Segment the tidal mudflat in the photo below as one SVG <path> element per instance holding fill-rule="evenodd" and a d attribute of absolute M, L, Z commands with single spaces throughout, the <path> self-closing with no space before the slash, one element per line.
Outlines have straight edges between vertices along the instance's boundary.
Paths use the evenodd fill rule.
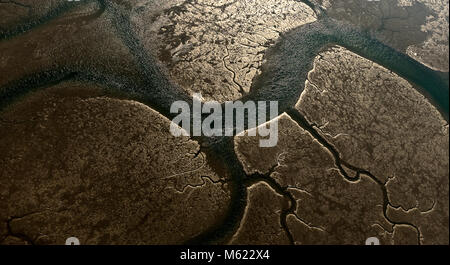
<path fill-rule="evenodd" d="M 382 244 L 448 244 L 449 197 L 448 85 L 448 1 L 314 1 L 272 0 L 260 2 L 239 0 L 180 0 L 160 1 L 126 0 L 68 2 L 55 0 L 35 1 L 0 1 L 0 188 L 0 244 L 63 244 L 68 236 L 76 236 L 84 244 L 363 244 L 367 238 L 377 236 Z M 276 147 L 259 148 L 258 137 L 173 137 L 170 133 L 170 105 L 177 100 L 191 102 L 193 93 L 201 93 L 206 100 L 279 101 L 279 141 Z"/>

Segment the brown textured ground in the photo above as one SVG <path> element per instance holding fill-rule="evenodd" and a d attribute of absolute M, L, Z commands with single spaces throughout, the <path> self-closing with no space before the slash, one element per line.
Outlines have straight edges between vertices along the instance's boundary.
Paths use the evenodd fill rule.
<path fill-rule="evenodd" d="M 271 187 L 264 183 L 258 183 L 248 188 L 249 194 L 247 209 L 240 228 L 230 241 L 230 244 L 241 245 L 275 244 L 288 245 L 289 241 L 279 222 L 280 218 L 280 212 L 286 203 L 283 197 L 275 192 Z"/>
<path fill-rule="evenodd" d="M 253 78 L 259 73 L 259 69 L 262 63 L 265 50 L 278 39 L 281 34 L 288 30 L 316 20 L 313 11 L 303 3 L 295 1 L 274 0 L 268 1 L 238 1 L 232 0 L 210 1 L 201 0 L 191 1 L 170 0 L 162 2 L 136 1 L 138 7 L 133 10 L 132 16 L 135 27 L 148 50 L 160 59 L 160 62 L 168 68 L 170 76 L 182 87 L 191 94 L 200 92 L 206 100 L 216 100 L 220 101 L 235 100 L 248 92 Z"/>
<path fill-rule="evenodd" d="M 363 244 L 368 237 L 377 236 L 383 244 L 448 244 L 449 192 L 448 125 L 436 109 L 407 82 L 389 71 L 340 47 L 334 47 L 318 56 L 296 108 L 312 125 L 307 128 L 288 115 L 281 115 L 279 143 L 275 148 L 259 149 L 257 138 L 235 137 L 236 153 L 246 172 L 256 178 L 246 181 L 248 194 L 246 210 L 239 227 L 228 244 Z M 197 142 L 191 139 L 171 137 L 168 129 L 169 120 L 148 107 L 133 101 L 108 98 L 100 85 L 72 81 L 61 83 L 27 96 L 0 113 L 0 244 L 63 244 L 68 237 L 77 236 L 83 244 L 180 244 L 222 221 L 230 201 L 230 190 L 221 172 L 211 169 Z M 131 16 L 131 25 L 145 51 L 155 56 L 171 78 L 189 93 L 201 92 L 206 100 L 232 100 L 246 94 L 264 59 L 264 52 L 286 31 L 317 19 L 310 8 L 296 1 L 190 0 L 151 1 L 137 0 L 113 0 Z M 116 30 L 110 12 L 103 12 L 97 1 L 82 1 L 74 8 L 46 24 L 12 38 L 0 41 L 0 86 L 35 72 L 65 68 L 130 78 L 139 87 L 140 71 L 135 58 Z M 332 17 L 352 23 L 372 32 L 383 41 L 438 70 L 448 71 L 448 1 L 357 1 L 320 1 Z M 58 5 L 56 1 L 0 1 L 0 31 L 11 30 L 43 16 Z"/>
<path fill-rule="evenodd" d="M 249 174 L 257 172 L 270 175 L 282 188 L 287 188 L 297 203 L 296 209 L 287 216 L 286 221 L 296 243 L 303 244 L 346 244 L 363 243 L 367 237 L 376 236 L 385 244 L 418 244 L 448 244 L 449 187 L 448 125 L 436 109 L 408 83 L 389 71 L 340 47 L 335 47 L 317 57 L 314 68 L 310 73 L 305 89 L 297 105 L 298 111 L 307 118 L 315 131 L 338 151 L 338 158 L 344 172 L 340 171 L 330 149 L 296 124 L 287 116 L 280 119 L 280 141 L 275 149 L 259 149 L 257 139 L 250 137 L 236 138 L 238 156 Z M 258 226 L 260 220 L 247 218 L 243 226 Z M 271 228 L 272 235 L 278 235 L 280 227 Z M 275 221 L 269 217 L 267 223 Z"/>
<path fill-rule="evenodd" d="M 438 1 L 430 0 L 403 0 L 375 1 L 359 0 L 355 1 L 339 0 L 318 0 L 322 5 L 330 16 L 338 19 L 347 21 L 361 28 L 370 32 L 389 45 L 396 48 L 428 66 L 434 69 L 445 72 L 449 72 L 449 0 Z"/>
<path fill-rule="evenodd" d="M 310 121 L 318 126 L 319 130 L 342 154 L 342 158 L 351 164 L 369 171 L 386 184 L 395 206 L 401 206 L 405 209 L 418 209 L 425 212 L 440 204 L 442 208 L 442 217 L 448 215 L 448 153 L 448 124 L 431 104 L 408 83 L 389 71 L 373 63 L 340 48 L 335 48 L 318 60 L 313 71 L 309 74 L 309 81 L 297 107 Z M 323 73 L 332 71 L 332 76 Z M 346 80 L 341 82 L 336 80 Z"/>
<path fill-rule="evenodd" d="M 64 244 L 68 237 L 75 236 L 84 244 L 179 244 L 198 234 L 220 220 L 227 208 L 229 193 L 227 186 L 219 183 L 219 177 L 209 169 L 204 153 L 199 153 L 199 144 L 186 138 L 175 138 L 169 134 L 169 121 L 147 107 L 138 103 L 101 97 L 95 86 L 66 83 L 29 96 L 20 103 L 12 106 L 3 114 L 0 129 L 0 159 L 2 167 L 0 174 L 0 218 L 2 222 L 1 243 Z"/>
<path fill-rule="evenodd" d="M 62 2 L 57 0 L 42 0 L 38 2 L 33 0 L 0 0 L 0 17 L 2 17 L 0 24 L 0 31 L 4 31 L 9 30 L 19 25 L 23 25 L 28 22 L 32 22 L 48 13 L 50 11 L 56 6 L 62 4 Z"/>
<path fill-rule="evenodd" d="M 100 6 L 95 2 L 88 2 L 73 9 L 48 23 L 9 40 L 0 42 L 0 71 L 2 75 L 0 79 L 0 86 L 28 75 L 38 72 L 53 70 L 63 67 L 81 71 L 88 70 L 101 72 L 113 75 L 125 75 L 136 79 L 138 71 L 133 63 L 133 59 L 128 49 L 120 40 L 111 24 L 111 16 L 107 13 L 100 13 Z"/>

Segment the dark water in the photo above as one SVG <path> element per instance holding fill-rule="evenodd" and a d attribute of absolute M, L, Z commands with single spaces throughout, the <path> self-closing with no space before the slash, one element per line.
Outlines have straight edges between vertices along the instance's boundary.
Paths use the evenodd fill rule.
<path fill-rule="evenodd" d="M 324 18 L 316 22 L 295 29 L 283 36 L 280 42 L 267 52 L 267 62 L 262 69 L 262 74 L 255 79 L 252 85 L 252 91 L 246 98 L 254 100 L 278 100 L 280 104 L 280 112 L 286 111 L 296 103 L 302 91 L 308 72 L 312 69 L 314 59 L 321 50 L 330 45 L 340 45 L 357 54 L 381 65 L 409 81 L 418 87 L 418 91 L 426 96 L 437 108 L 448 121 L 449 114 L 449 91 L 448 78 L 445 78 L 445 74 L 432 70 L 408 56 L 357 30 L 348 25 L 330 18 Z"/>
<path fill-rule="evenodd" d="M 255 78 L 252 85 L 251 92 L 243 97 L 242 101 L 250 100 L 255 101 L 279 101 L 279 113 L 287 111 L 294 106 L 303 90 L 308 72 L 312 69 L 314 60 L 318 53 L 329 45 L 338 44 L 359 55 L 377 63 L 391 70 L 412 83 L 432 102 L 448 121 L 449 115 L 449 97 L 448 74 L 441 73 L 430 69 L 406 55 L 359 31 L 351 26 L 328 17 L 324 14 L 322 9 L 318 21 L 294 29 L 282 36 L 277 44 L 269 49 L 266 54 L 267 61 L 262 67 L 262 74 Z M 154 58 L 148 54 L 136 36 L 127 14 L 123 13 L 116 5 L 110 5 L 105 1 L 97 1 L 100 5 L 100 14 L 106 10 L 113 13 L 116 18 L 114 22 L 119 36 L 128 47 L 141 69 L 146 85 L 145 87 L 128 86 L 122 86 L 123 93 L 129 94 L 133 98 L 151 106 L 168 117 L 171 116 L 169 109 L 172 102 L 179 100 L 189 101 L 189 96 L 182 89 L 171 82 L 158 67 Z M 27 80 L 18 80 L 7 86 L 0 89 L 0 106 L 3 107 L 28 92 L 39 88 L 50 82 L 53 77 L 46 72 L 37 74 L 24 78 Z M 25 31 L 33 29 L 33 25 L 42 25 L 56 16 L 68 11 L 74 5 L 64 6 L 37 21 L 21 29 Z M 54 69 L 54 73 L 60 71 L 87 76 L 102 76 L 94 69 Z M 0 34 L 0 41 L 22 33 L 20 31 Z M 61 74 L 55 74 L 55 80 L 61 79 Z M 101 79 L 110 80 L 106 77 Z"/>
<path fill-rule="evenodd" d="M 255 78 L 250 93 L 243 97 L 241 101 L 279 101 L 279 113 L 290 111 L 293 108 L 303 91 L 308 72 L 312 69 L 314 59 L 324 48 L 334 44 L 340 45 L 391 70 L 417 86 L 420 92 L 427 96 L 448 121 L 449 105 L 448 79 L 444 75 L 428 68 L 404 54 L 343 23 L 321 15 L 318 21 L 295 29 L 283 35 L 278 43 L 267 51 L 266 57 L 267 61 L 262 67 L 262 74 Z M 117 33 L 130 50 L 142 73 L 145 85 L 139 86 L 127 77 L 113 76 L 98 72 L 94 69 L 81 69 L 60 68 L 34 74 L 0 88 L 0 111 L 8 105 L 30 92 L 67 80 L 77 80 L 102 84 L 129 98 L 142 102 L 170 119 L 170 104 L 177 100 L 189 101 L 189 95 L 170 81 L 158 67 L 155 60 L 145 50 L 137 37 L 127 14 L 107 1 L 99 1 L 102 7 L 112 14 Z M 226 218 L 188 243 L 203 243 L 222 242 L 236 231 L 245 212 L 247 196 L 246 184 L 244 180 L 248 178 L 235 154 L 233 137 L 215 139 L 197 139 L 211 144 L 204 150 L 217 167 L 224 168 L 230 176 L 231 200 Z M 0 34 L 0 40 L 10 38 L 25 31 L 30 30 L 36 25 L 41 25 L 67 10 L 61 9 L 51 13 L 34 24 L 20 29 Z"/>

